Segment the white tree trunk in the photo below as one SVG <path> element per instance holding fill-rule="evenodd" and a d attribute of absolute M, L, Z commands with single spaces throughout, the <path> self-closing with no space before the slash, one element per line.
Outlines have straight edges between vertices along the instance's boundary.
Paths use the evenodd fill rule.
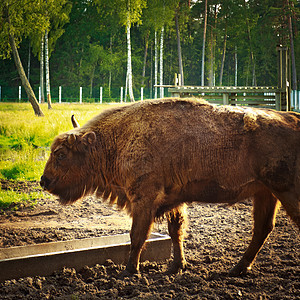
<path fill-rule="evenodd" d="M 29 45 L 28 58 L 28 67 L 27 72 L 28 70 L 27 75 L 28 81 L 30 81 L 30 73 L 31 59 L 31 48 L 30 43 L 29 41 Z"/>
<path fill-rule="evenodd" d="M 202 56 L 202 60 L 201 77 L 201 86 L 204 86 L 205 82 L 204 78 L 205 62 L 205 48 L 206 38 L 207 20 L 207 0 L 205 0 L 205 10 L 204 14 L 205 14 L 204 18 L 204 22 L 203 39 Z"/>
<path fill-rule="evenodd" d="M 51 103 L 50 83 L 50 78 L 49 63 L 49 59 L 48 42 L 48 32 L 46 29 L 45 34 L 45 62 L 46 80 L 46 89 L 47 97 L 48 109 L 50 109 L 52 108 Z"/>
<path fill-rule="evenodd" d="M 151 42 L 151 54 L 150 63 L 151 61 L 150 66 L 150 99 L 152 99 L 153 95 L 153 45 Z"/>
<path fill-rule="evenodd" d="M 237 51 L 237 46 L 235 46 L 235 51 L 234 55 L 235 61 L 235 86 L 239 85 L 238 84 L 238 68 L 237 70 L 238 66 L 238 62 Z"/>
<path fill-rule="evenodd" d="M 290 41 L 290 47 L 291 61 L 292 75 L 292 79 L 291 86 L 292 90 L 297 90 L 297 77 L 296 64 L 295 57 L 294 42 L 293 27 L 292 22 L 291 15 L 289 15 L 288 18 L 289 35 Z M 286 1 L 288 8 L 290 5 L 289 0 Z"/>
<path fill-rule="evenodd" d="M 124 102 L 128 101 L 127 100 L 128 88 L 128 72 L 127 70 L 126 78 L 125 89 Z"/>
<path fill-rule="evenodd" d="M 141 84 L 144 88 L 145 79 L 146 69 L 147 58 L 148 52 L 149 36 L 150 32 L 148 30 L 147 36 L 145 38 L 145 46 L 144 57 L 142 73 L 142 80 Z"/>
<path fill-rule="evenodd" d="M 129 97 L 131 102 L 134 102 L 133 88 L 132 71 L 131 54 L 131 48 L 130 31 L 130 22 L 129 17 L 128 15 L 127 28 L 127 38 L 128 54 L 127 71 L 128 81 Z"/>
<path fill-rule="evenodd" d="M 161 32 L 160 49 L 160 86 L 161 84 L 160 91 L 160 98 L 164 98 L 164 90 L 162 86 L 163 84 L 163 46 L 164 48 L 163 44 L 164 28 L 165 27 L 162 27 Z"/>
<path fill-rule="evenodd" d="M 158 55 L 157 38 L 157 33 L 155 30 L 155 41 L 154 39 L 155 54 L 154 71 L 154 99 L 158 98 L 157 97 L 157 89 L 156 85 L 158 84 Z"/>
<path fill-rule="evenodd" d="M 111 88 L 112 76 L 112 72 L 110 67 L 109 72 L 109 76 L 108 89 L 109 99 L 111 96 Z M 112 34 L 110 37 L 110 54 L 112 60 Z"/>
<path fill-rule="evenodd" d="M 178 16 L 176 12 L 175 17 L 176 32 L 177 40 L 178 62 L 180 78 L 179 83 L 180 87 L 182 85 L 184 85 L 184 75 L 183 71 L 182 54 L 181 47 L 180 36 L 180 32 L 179 27 Z"/>
<path fill-rule="evenodd" d="M 41 41 L 41 45 L 40 62 L 40 81 L 41 99 L 41 103 L 43 103 L 45 102 L 44 91 L 44 34 L 42 34 Z"/>

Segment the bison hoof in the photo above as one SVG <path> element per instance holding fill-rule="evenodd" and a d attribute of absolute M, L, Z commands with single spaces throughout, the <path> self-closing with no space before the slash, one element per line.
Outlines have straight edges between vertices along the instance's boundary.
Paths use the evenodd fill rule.
<path fill-rule="evenodd" d="M 126 277 L 132 277 L 134 275 L 139 274 L 139 270 L 130 263 L 128 263 L 125 270 L 122 273 L 121 271 L 120 278 L 122 279 Z"/>
<path fill-rule="evenodd" d="M 247 264 L 245 261 L 241 260 L 238 264 L 229 271 L 229 276 L 235 277 L 247 274 L 247 270 L 248 272 L 251 268 L 251 267 L 248 262 Z"/>
<path fill-rule="evenodd" d="M 169 266 L 166 272 L 168 274 L 175 274 L 179 272 L 181 270 L 185 270 L 187 266 L 187 265 L 186 261 L 185 261 L 178 263 L 172 262 Z"/>
<path fill-rule="evenodd" d="M 139 278 L 140 274 L 138 271 L 134 272 L 133 273 L 129 271 L 126 269 L 120 273 L 118 277 L 121 279 L 123 279 L 127 277 L 130 278 L 134 276 L 138 276 Z"/>

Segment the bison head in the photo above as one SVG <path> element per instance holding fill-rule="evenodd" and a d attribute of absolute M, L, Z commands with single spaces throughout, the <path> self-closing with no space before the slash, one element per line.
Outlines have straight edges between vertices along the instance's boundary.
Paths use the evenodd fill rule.
<path fill-rule="evenodd" d="M 51 153 L 49 159 L 46 164 L 40 183 L 43 188 L 53 194 L 59 196 L 59 201 L 63 204 L 70 204 L 90 193 L 93 192 L 93 176 L 90 169 L 94 164 L 92 159 L 96 143 L 96 134 L 93 132 L 83 132 L 78 129 L 71 130 L 72 131 L 59 135 L 54 141 L 51 147 Z"/>

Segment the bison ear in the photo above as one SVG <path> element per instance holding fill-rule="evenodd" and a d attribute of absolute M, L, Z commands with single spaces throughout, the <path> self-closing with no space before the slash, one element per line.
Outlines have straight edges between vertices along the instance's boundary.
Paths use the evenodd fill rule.
<path fill-rule="evenodd" d="M 96 134 L 92 131 L 90 132 L 89 132 L 84 135 L 83 136 L 82 138 L 84 143 L 86 144 L 90 144 L 90 145 L 94 144 L 97 138 L 96 139 Z"/>
<path fill-rule="evenodd" d="M 68 135 L 67 140 L 68 144 L 71 146 L 75 143 L 76 139 L 76 135 L 73 133 L 72 133 Z"/>

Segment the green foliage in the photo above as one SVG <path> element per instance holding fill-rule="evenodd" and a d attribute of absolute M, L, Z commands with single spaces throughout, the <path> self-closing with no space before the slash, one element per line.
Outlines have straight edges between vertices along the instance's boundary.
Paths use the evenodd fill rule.
<path fill-rule="evenodd" d="M 32 206 L 34 206 L 37 200 L 40 199 L 45 196 L 43 193 L 39 192 L 21 193 L 10 190 L 5 191 L 0 189 L 0 211 L 4 209 L 11 208 L 9 209 L 17 210 L 19 206 L 23 204 L 23 203 L 27 203 Z"/>
<path fill-rule="evenodd" d="M 4 0 L 0 2 L 0 57 L 5 58 L 10 57 L 11 49 L 9 43 L 9 34 L 13 34 L 15 37 L 17 46 L 21 42 L 22 38 L 31 35 L 35 33 L 40 33 L 44 32 L 49 25 L 49 20 L 45 14 L 45 10 L 44 1 L 33 0 L 29 2 L 25 0 L 13 1 L 15 0 Z M 54 0 L 49 0 L 50 3 Z"/>
<path fill-rule="evenodd" d="M 148 53 L 146 61 L 146 77 L 144 83 L 145 88 L 153 86 L 154 66 L 154 30 L 160 31 L 161 27 L 165 25 L 164 56 L 164 84 L 174 84 L 174 73 L 178 73 L 178 63 L 174 14 L 178 12 L 179 18 L 185 84 L 199 86 L 202 50 L 204 1 L 166 0 L 162 1 L 156 0 L 100 0 L 84 1 L 71 0 L 67 1 L 49 0 L 48 4 L 54 9 L 48 9 L 49 15 L 47 21 L 44 16 L 37 24 L 45 20 L 45 27 L 50 26 L 50 40 L 53 35 L 52 54 L 50 64 L 52 86 L 79 87 L 125 87 L 127 52 L 124 30 L 129 10 L 131 25 L 133 80 L 134 88 L 139 88 L 142 81 L 142 71 L 146 44 L 148 44 Z M 299 5 L 297 0 L 262 0 L 223 0 L 218 2 L 209 0 L 206 52 L 206 82 L 210 70 L 209 55 L 213 53 L 213 71 L 215 75 L 215 84 L 219 83 L 222 54 L 224 43 L 225 28 L 227 25 L 227 43 L 223 79 L 223 85 L 234 85 L 235 61 L 235 48 L 237 49 L 238 67 L 238 85 L 250 85 L 252 81 L 252 63 L 250 59 L 250 48 L 252 48 L 255 60 L 257 85 L 277 85 L 277 58 L 276 48 L 277 44 L 290 45 L 288 22 L 288 16 L 292 16 L 296 64 L 299 80 L 300 70 L 299 50 L 300 46 L 299 23 Z M 0 60 L 0 86 L 17 86 L 20 82 L 16 74 L 13 62 Z M 33 30 L 30 35 L 22 31 L 27 39 L 20 43 L 20 56 L 23 61 L 27 62 L 29 41 L 35 48 L 34 53 L 39 54 L 39 38 L 36 42 L 31 34 L 39 35 Z M 37 58 L 32 58 L 31 81 L 36 92 L 39 85 L 39 66 Z M 3 37 L 7 25 L 0 17 L 0 22 L 4 27 L 0 29 L 0 49 L 9 43 Z M 22 3 L 26 0 L 14 1 L 5 0 L 0 3 L 0 8 L 5 7 L 4 3 L 11 3 L 11 9 L 19 10 L 15 3 Z M 29 9 L 19 14 L 20 18 L 29 13 Z M 36 11 L 29 20 L 39 15 Z M 30 1 L 30 5 L 38 1 Z M 250 30 L 250 44 L 248 29 Z M 53 7 L 56 2 L 57 8 Z M 60 38 L 55 40 L 61 34 Z"/>

